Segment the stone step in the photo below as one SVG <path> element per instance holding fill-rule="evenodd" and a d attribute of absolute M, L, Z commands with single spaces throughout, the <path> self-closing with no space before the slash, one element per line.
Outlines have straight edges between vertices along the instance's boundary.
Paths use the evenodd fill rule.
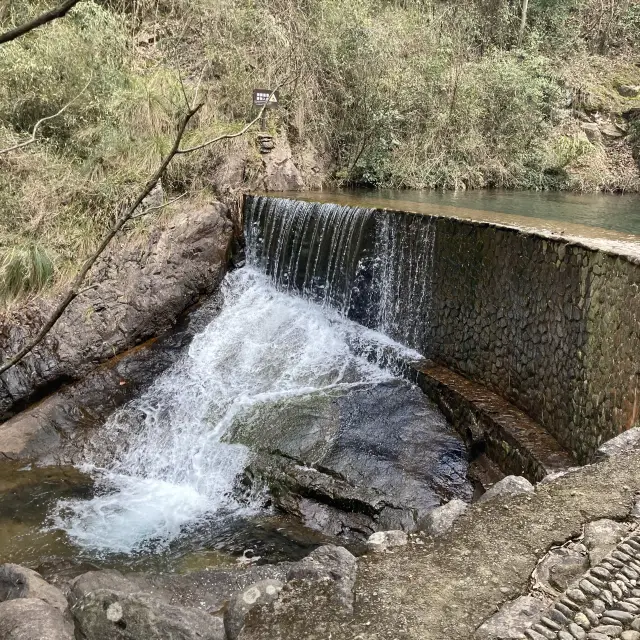
<path fill-rule="evenodd" d="M 564 471 L 578 465 L 571 455 L 539 424 L 509 402 L 480 384 L 469 380 L 445 367 L 426 360 L 406 364 L 405 374 L 424 391 L 439 407 L 446 417 L 472 448 L 484 450 L 489 457 L 506 474 L 523 476 L 532 482 L 538 482 L 549 474 Z"/>

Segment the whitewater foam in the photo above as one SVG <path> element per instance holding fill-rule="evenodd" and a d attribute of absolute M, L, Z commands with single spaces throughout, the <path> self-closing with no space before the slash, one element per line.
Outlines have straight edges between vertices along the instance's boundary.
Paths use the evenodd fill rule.
<path fill-rule="evenodd" d="M 247 495 L 238 483 L 250 455 L 244 446 L 224 442 L 224 436 L 235 421 L 248 412 L 286 398 L 380 383 L 394 377 L 390 372 L 370 361 L 372 353 L 392 345 L 409 357 L 419 356 L 382 335 L 345 319 L 338 312 L 276 289 L 268 276 L 248 267 L 227 275 L 223 284 L 224 303 L 221 312 L 194 340 L 183 358 L 158 378 L 143 395 L 117 410 L 87 445 L 83 468 L 95 478 L 95 497 L 60 501 L 51 515 L 52 527 L 64 530 L 73 542 L 89 550 L 105 553 L 133 553 L 160 549 L 214 518 L 246 516 L 260 510 L 264 496 Z"/>

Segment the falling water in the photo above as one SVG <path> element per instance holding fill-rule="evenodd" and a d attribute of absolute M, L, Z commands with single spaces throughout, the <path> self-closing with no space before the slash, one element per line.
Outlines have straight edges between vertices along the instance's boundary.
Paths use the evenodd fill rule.
<path fill-rule="evenodd" d="M 53 527 L 64 530 L 75 544 L 102 553 L 131 553 L 161 549 L 198 528 L 212 526 L 222 518 L 253 514 L 262 507 L 263 497 L 247 494 L 240 481 L 250 454 L 244 446 L 224 442 L 235 423 L 283 399 L 377 384 L 393 378 L 371 355 L 392 347 L 413 358 L 420 356 L 385 336 L 415 345 L 428 313 L 431 284 L 429 276 L 433 259 L 433 228 L 417 217 L 395 215 L 362 208 L 251 197 L 246 207 L 246 235 L 249 266 L 228 275 L 223 284 L 224 305 L 221 312 L 193 342 L 184 357 L 157 379 L 145 393 L 116 412 L 86 446 L 84 468 L 97 482 L 94 498 L 60 501 L 51 517 Z M 411 321 L 405 308 L 419 311 Z"/>
<path fill-rule="evenodd" d="M 245 224 L 249 262 L 271 276 L 279 290 L 295 290 L 327 307 L 336 308 L 344 315 L 390 336 L 404 344 L 416 347 L 424 343 L 423 331 L 429 325 L 435 233 L 434 219 L 417 215 L 398 214 L 374 209 L 299 201 L 277 198 L 253 197 L 248 199 L 245 208 Z"/>
<path fill-rule="evenodd" d="M 148 391 L 116 412 L 86 446 L 84 470 L 94 475 L 97 494 L 90 500 L 79 499 L 60 501 L 52 515 L 52 527 L 64 530 L 75 544 L 98 553 L 129 553 L 158 550 L 201 527 L 212 526 L 226 516 L 238 517 L 255 513 L 264 502 L 261 496 L 247 495 L 238 483 L 250 453 L 245 447 L 224 442 L 224 436 L 235 421 L 283 399 L 377 384 L 393 378 L 390 373 L 368 361 L 367 350 L 385 346 L 391 341 L 305 299 L 276 290 L 268 277 L 249 266 L 226 276 L 223 286 L 224 303 L 222 311 L 194 341 L 183 358 L 157 379 Z"/>

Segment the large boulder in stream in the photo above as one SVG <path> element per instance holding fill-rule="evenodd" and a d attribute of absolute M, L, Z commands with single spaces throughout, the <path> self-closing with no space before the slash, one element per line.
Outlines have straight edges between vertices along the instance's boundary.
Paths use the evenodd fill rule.
<path fill-rule="evenodd" d="M 176 640 L 225 640 L 225 632 L 222 618 L 193 607 L 183 607 L 172 604 L 159 593 L 153 590 L 143 590 L 135 581 L 129 580 L 116 570 L 85 573 L 72 581 L 70 595 L 71 609 L 81 636 L 95 640 L 165 640 L 169 638 Z"/>
<path fill-rule="evenodd" d="M 100 363 L 174 326 L 181 314 L 202 296 L 215 290 L 224 274 L 229 259 L 233 228 L 227 207 L 219 203 L 187 205 L 168 222 L 158 225 L 143 244 L 118 244 L 117 239 L 93 268 L 88 285 L 93 285 L 77 297 L 43 342 L 21 362 L 0 377 L 0 420 L 5 420 L 28 403 L 66 382 L 82 378 Z M 15 353 L 34 336 L 47 319 L 58 300 L 37 298 L 20 309 L 0 314 L 0 354 Z M 45 430 L 34 416 L 32 423 L 15 425 L 10 422 L 0 427 L 0 457 L 19 458 L 33 457 L 58 445 L 59 437 L 55 429 Z"/>
<path fill-rule="evenodd" d="M 5 640 L 74 640 L 74 631 L 73 624 L 65 620 L 58 609 L 37 598 L 22 598 L 0 602 L 0 639 Z"/>
<path fill-rule="evenodd" d="M 472 488 L 467 476 L 467 460 L 465 446 L 437 409 L 420 390 L 400 380 L 327 393 L 323 392 L 258 407 L 255 412 L 239 419 L 227 437 L 231 441 L 246 444 L 255 452 L 248 470 L 251 482 L 268 484 L 275 504 L 302 519 L 306 525 L 335 536 L 365 539 L 376 530 L 414 530 L 427 513 L 452 497 L 471 500 Z"/>

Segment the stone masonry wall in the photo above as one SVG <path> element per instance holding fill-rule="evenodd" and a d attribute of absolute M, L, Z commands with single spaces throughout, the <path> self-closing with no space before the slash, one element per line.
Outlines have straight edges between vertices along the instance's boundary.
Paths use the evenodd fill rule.
<path fill-rule="evenodd" d="M 578 460 L 585 462 L 604 441 L 633 426 L 637 420 L 638 358 L 640 354 L 639 296 L 640 266 L 627 258 L 514 229 L 450 218 L 436 218 L 430 325 L 419 347 L 425 355 L 485 384 L 517 405 L 548 429 Z"/>

